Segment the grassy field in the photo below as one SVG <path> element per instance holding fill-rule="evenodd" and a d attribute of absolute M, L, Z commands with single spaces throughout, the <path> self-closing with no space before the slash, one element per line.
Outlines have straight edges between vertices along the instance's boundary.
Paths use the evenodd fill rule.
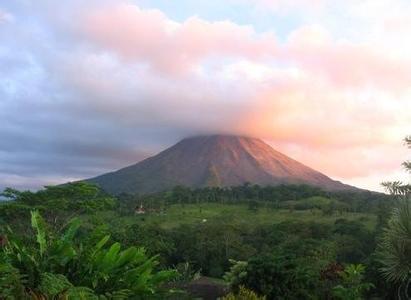
<path fill-rule="evenodd" d="M 360 213 L 346 213 L 340 214 L 337 212 L 332 215 L 325 215 L 319 210 L 297 210 L 291 211 L 287 209 L 276 209 L 261 207 L 256 211 L 251 211 L 246 204 L 236 204 L 236 205 L 212 203 L 207 203 L 200 206 L 196 204 L 174 205 L 170 206 L 165 213 L 148 213 L 141 215 L 122 217 L 122 221 L 129 224 L 134 223 L 155 223 L 164 228 L 173 228 L 183 224 L 197 224 L 205 222 L 212 222 L 221 219 L 238 224 L 241 223 L 250 225 L 267 224 L 273 224 L 285 221 L 293 221 L 295 220 L 308 222 L 313 221 L 323 223 L 332 223 L 339 218 L 343 218 L 349 220 L 357 220 L 362 222 L 370 229 L 374 228 L 376 220 L 375 215 Z M 116 217 L 107 215 L 104 217 Z"/>

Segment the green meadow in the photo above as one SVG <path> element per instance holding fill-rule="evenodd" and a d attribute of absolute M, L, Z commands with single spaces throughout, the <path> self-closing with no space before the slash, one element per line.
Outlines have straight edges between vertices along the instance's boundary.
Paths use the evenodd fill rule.
<path fill-rule="evenodd" d="M 254 211 L 249 209 L 246 204 L 232 204 L 204 203 L 200 205 L 194 204 L 177 204 L 171 205 L 163 212 L 150 212 L 140 215 L 127 216 L 123 217 L 112 212 L 104 212 L 99 215 L 104 218 L 111 219 L 115 218 L 117 222 L 129 225 L 134 223 L 141 224 L 155 224 L 164 229 L 176 228 L 181 225 L 193 225 L 214 222 L 221 220 L 235 224 L 253 226 L 275 224 L 287 221 L 310 222 L 318 222 L 328 224 L 332 224 L 339 219 L 345 219 L 351 221 L 358 221 L 362 223 L 371 230 L 376 225 L 376 217 L 374 214 L 347 212 L 340 213 L 336 212 L 331 215 L 325 215 L 320 209 L 302 210 L 278 209 L 269 208 L 262 206 Z"/>

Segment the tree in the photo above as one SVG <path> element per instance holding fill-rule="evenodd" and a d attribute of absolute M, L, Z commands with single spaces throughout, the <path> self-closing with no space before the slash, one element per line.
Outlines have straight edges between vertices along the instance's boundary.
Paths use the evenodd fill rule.
<path fill-rule="evenodd" d="M 305 264 L 301 264 L 294 258 L 290 256 L 274 255 L 260 255 L 249 259 L 246 263 L 242 262 L 238 262 L 233 265 L 230 271 L 226 275 L 226 280 L 229 280 L 231 287 L 234 291 L 238 290 L 240 286 L 244 286 L 252 290 L 261 295 L 265 295 L 269 299 L 306 299 L 315 298 L 315 288 L 318 283 L 318 279 L 312 270 L 305 267 Z"/>
<path fill-rule="evenodd" d="M 358 300 L 363 299 L 364 293 L 374 286 L 370 283 L 363 283 L 363 274 L 365 270 L 364 265 L 348 265 L 343 272 L 340 272 L 341 279 L 341 283 L 333 288 L 333 294 L 337 299 L 346 300 Z"/>
<path fill-rule="evenodd" d="M 409 289 L 411 277 L 411 189 L 411 185 L 397 181 L 395 182 L 384 182 L 383 185 L 390 193 L 398 197 L 398 204 L 394 209 L 386 227 L 383 232 L 377 251 L 377 255 L 381 264 L 380 270 L 388 282 L 399 285 L 398 293 L 402 288 Z M 408 172 L 411 172 L 411 162 L 407 161 L 402 164 Z M 411 136 L 408 136 L 404 141 L 411 149 Z"/>
<path fill-rule="evenodd" d="M 224 300 L 266 300 L 266 297 L 264 296 L 261 297 L 257 295 L 254 291 L 248 289 L 243 286 L 240 286 L 239 289 L 238 293 L 230 293 L 221 299 Z"/>
<path fill-rule="evenodd" d="M 229 284 L 230 288 L 236 292 L 237 292 L 239 287 L 241 287 L 241 283 L 243 282 L 247 275 L 247 267 L 248 263 L 245 261 L 238 261 L 231 259 L 230 258 L 231 267 L 229 271 L 225 273 L 223 277 L 225 281 Z"/>
<path fill-rule="evenodd" d="M 114 209 L 118 204 L 118 200 L 104 192 L 96 185 L 85 182 L 75 182 L 57 186 L 47 186 L 43 189 L 36 192 L 26 191 L 20 192 L 7 187 L 0 195 L 14 201 L 8 201 L 0 206 L 0 223 L 13 224 L 16 230 L 19 225 L 24 225 L 23 232 L 28 225 L 29 215 L 30 210 L 38 210 L 51 226 L 58 228 L 67 223 L 74 215 L 85 214 L 90 214 L 98 211 Z"/>
<path fill-rule="evenodd" d="M 411 203 L 410 199 L 403 199 L 394 210 L 386 228 L 384 230 L 377 252 L 381 266 L 380 271 L 389 282 L 400 285 L 400 288 L 408 288 L 406 286 L 411 278 Z"/>
<path fill-rule="evenodd" d="M 395 181 L 393 182 L 384 182 L 383 181 L 382 186 L 386 188 L 386 190 L 392 194 L 403 197 L 408 198 L 411 196 L 411 183 L 407 184 L 400 181 Z M 406 171 L 411 172 L 411 161 L 406 161 L 402 164 Z M 404 139 L 405 144 L 411 149 L 411 135 Z"/>
<path fill-rule="evenodd" d="M 19 191 L 15 189 L 8 187 L 4 189 L 3 192 L 0 193 L 0 197 L 3 197 L 8 200 L 15 200 L 21 196 L 22 192 Z"/>

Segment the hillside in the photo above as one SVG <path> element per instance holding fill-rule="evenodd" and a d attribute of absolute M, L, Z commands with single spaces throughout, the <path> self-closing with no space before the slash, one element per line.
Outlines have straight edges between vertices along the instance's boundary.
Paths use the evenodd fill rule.
<path fill-rule="evenodd" d="M 327 176 L 304 165 L 277 151 L 259 139 L 246 137 L 223 135 L 212 135 L 187 138 L 156 155 L 128 167 L 87 180 L 99 184 L 105 191 L 116 194 L 121 192 L 134 193 L 148 193 L 166 190 L 178 185 L 192 187 L 219 186 L 236 186 L 248 182 L 254 184 L 267 185 L 290 184 L 306 184 L 318 186 L 327 190 L 341 190 L 354 188 L 334 180 Z"/>

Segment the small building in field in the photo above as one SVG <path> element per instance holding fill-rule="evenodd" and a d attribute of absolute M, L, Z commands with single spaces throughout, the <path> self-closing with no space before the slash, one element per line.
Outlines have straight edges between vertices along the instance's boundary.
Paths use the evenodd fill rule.
<path fill-rule="evenodd" d="M 145 214 L 146 212 L 144 208 L 142 203 L 141 202 L 140 206 L 135 208 L 135 214 Z"/>

